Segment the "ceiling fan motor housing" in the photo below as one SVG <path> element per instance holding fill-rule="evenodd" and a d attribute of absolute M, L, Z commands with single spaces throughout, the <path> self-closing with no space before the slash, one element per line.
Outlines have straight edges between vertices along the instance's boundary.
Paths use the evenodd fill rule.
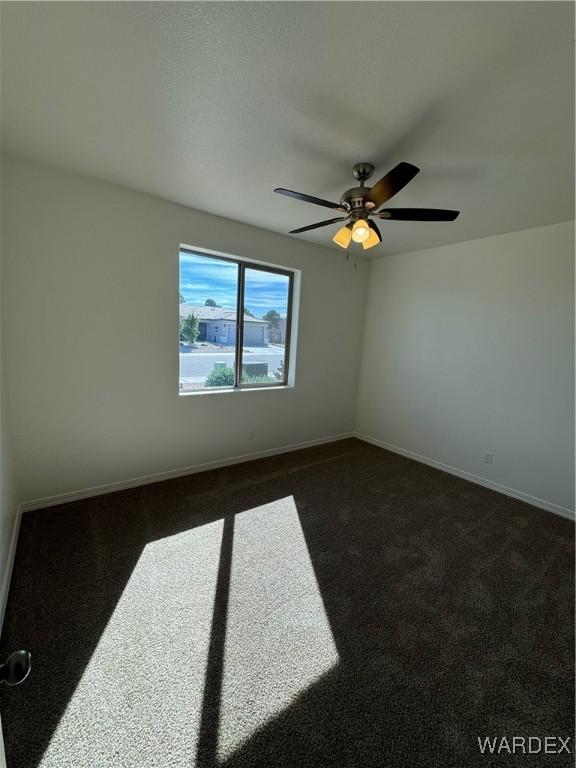
<path fill-rule="evenodd" d="M 374 204 L 366 200 L 366 196 L 370 191 L 370 187 L 355 187 L 347 190 L 341 197 L 340 203 L 351 211 L 364 211 L 374 207 Z"/>

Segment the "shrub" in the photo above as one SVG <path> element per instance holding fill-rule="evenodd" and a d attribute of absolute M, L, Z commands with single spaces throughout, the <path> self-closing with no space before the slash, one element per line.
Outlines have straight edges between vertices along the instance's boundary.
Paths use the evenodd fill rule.
<path fill-rule="evenodd" d="M 232 368 L 224 367 L 217 367 L 210 372 L 206 380 L 206 387 L 216 387 L 233 386 L 235 382 L 235 373 Z"/>
<path fill-rule="evenodd" d="M 280 381 L 284 381 L 284 360 L 281 360 L 280 364 L 278 368 L 274 373 L 275 378 Z"/>
<path fill-rule="evenodd" d="M 197 339 L 200 333 L 199 322 L 195 315 L 192 314 L 180 320 L 180 340 L 190 343 L 194 343 Z"/>
<path fill-rule="evenodd" d="M 207 388 L 233 386 L 235 382 L 235 373 L 233 368 L 225 367 L 217 367 L 212 370 L 207 377 L 205 385 Z M 248 384 L 252 384 L 275 383 L 276 379 L 272 376 L 262 375 L 243 377 L 243 383 Z"/>

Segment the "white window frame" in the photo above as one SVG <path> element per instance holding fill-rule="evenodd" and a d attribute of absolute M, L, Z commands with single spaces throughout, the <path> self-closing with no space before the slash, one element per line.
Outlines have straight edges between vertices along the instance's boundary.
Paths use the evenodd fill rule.
<path fill-rule="evenodd" d="M 186 392 L 179 391 L 180 396 L 237 392 L 255 390 L 284 389 L 294 387 L 295 379 L 296 322 L 300 279 L 300 271 L 288 268 L 212 251 L 203 248 L 181 244 L 178 257 L 183 253 L 223 261 L 234 264 L 238 267 L 236 325 L 235 362 L 234 366 L 235 378 L 234 386 L 229 387 L 203 388 L 196 391 Z M 286 332 L 284 352 L 284 377 L 282 381 L 249 384 L 242 381 L 244 322 L 244 294 L 246 269 L 283 275 L 288 278 L 288 294 L 286 320 Z"/>

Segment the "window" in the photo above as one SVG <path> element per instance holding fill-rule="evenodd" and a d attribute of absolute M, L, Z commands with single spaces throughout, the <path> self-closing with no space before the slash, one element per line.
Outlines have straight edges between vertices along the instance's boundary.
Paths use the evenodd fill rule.
<path fill-rule="evenodd" d="M 294 273 L 290 271 L 180 248 L 179 356 L 180 362 L 179 388 L 181 395 L 198 391 L 283 386 L 288 383 L 288 373 Z"/>

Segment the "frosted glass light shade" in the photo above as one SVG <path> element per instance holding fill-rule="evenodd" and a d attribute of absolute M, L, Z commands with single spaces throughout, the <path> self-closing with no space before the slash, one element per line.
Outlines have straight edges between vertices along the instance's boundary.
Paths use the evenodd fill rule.
<path fill-rule="evenodd" d="M 352 233 L 349 227 L 345 226 L 338 230 L 332 239 L 337 244 L 343 248 L 347 248 L 349 245 L 352 238 Z"/>
<path fill-rule="evenodd" d="M 370 234 L 370 230 L 368 224 L 365 220 L 358 219 L 355 223 L 352 229 L 352 239 L 358 243 L 362 243 L 367 240 Z"/>
<path fill-rule="evenodd" d="M 366 250 L 374 246 L 380 244 L 381 240 L 376 232 L 372 229 L 370 229 L 368 238 L 362 242 L 362 247 Z"/>

